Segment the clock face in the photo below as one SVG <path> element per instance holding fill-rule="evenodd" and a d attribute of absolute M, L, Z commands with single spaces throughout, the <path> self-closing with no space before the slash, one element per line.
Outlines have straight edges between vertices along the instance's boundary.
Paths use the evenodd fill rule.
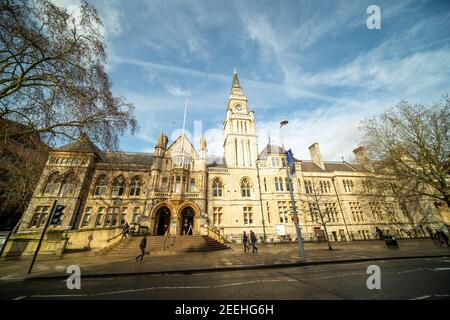
<path fill-rule="evenodd" d="M 236 110 L 239 111 L 243 110 L 242 109 L 242 108 L 239 104 L 237 107 L 236 105 Z"/>

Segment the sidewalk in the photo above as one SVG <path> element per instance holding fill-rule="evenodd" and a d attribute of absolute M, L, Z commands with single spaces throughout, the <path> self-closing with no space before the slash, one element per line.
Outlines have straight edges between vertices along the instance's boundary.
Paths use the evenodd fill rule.
<path fill-rule="evenodd" d="M 69 265 L 78 265 L 81 269 L 82 276 L 103 276 L 139 274 L 226 270 L 231 270 L 253 268 L 263 268 L 280 266 L 299 265 L 298 244 L 266 245 L 259 245 L 258 252 L 254 254 L 250 252 L 244 253 L 242 245 L 230 245 L 232 249 L 208 252 L 195 252 L 166 255 L 146 255 L 143 264 L 135 263 L 134 257 L 139 254 L 138 250 L 131 252 L 125 256 L 91 255 L 81 253 L 73 254 L 66 254 L 63 258 L 59 258 L 42 256 L 38 258 L 31 275 L 27 275 L 27 271 L 32 257 L 13 260 L 0 260 L 0 281 L 40 278 L 68 277 L 66 270 Z M 450 256 L 450 248 L 443 248 L 435 246 L 428 238 L 419 240 L 399 240 L 399 249 L 388 249 L 383 241 L 357 241 L 346 243 L 332 243 L 333 250 L 328 250 L 326 243 L 318 244 L 305 243 L 305 249 L 307 265 L 364 261 L 403 258 Z"/>

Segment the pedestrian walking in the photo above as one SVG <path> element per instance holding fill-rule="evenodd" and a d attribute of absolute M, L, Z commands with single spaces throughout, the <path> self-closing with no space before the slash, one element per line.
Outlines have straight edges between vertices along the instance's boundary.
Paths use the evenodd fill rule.
<path fill-rule="evenodd" d="M 126 221 L 122 229 L 122 236 L 121 240 L 128 237 L 129 235 L 130 227 L 128 223 Z"/>
<path fill-rule="evenodd" d="M 193 233 L 192 226 L 192 222 L 189 222 L 189 227 L 188 228 L 187 235 L 192 235 Z"/>
<path fill-rule="evenodd" d="M 376 234 L 379 240 L 383 240 L 383 234 L 382 230 L 377 227 L 376 228 Z"/>
<path fill-rule="evenodd" d="M 250 251 L 249 250 L 249 246 L 247 245 L 248 241 L 248 237 L 246 233 L 246 231 L 243 231 L 242 239 L 244 246 L 244 252 Z"/>
<path fill-rule="evenodd" d="M 449 239 L 447 235 L 442 230 L 438 230 L 440 236 L 443 241 L 444 243 L 445 241 L 446 246 L 449 247 Z"/>
<path fill-rule="evenodd" d="M 250 239 L 252 246 L 252 253 L 253 253 L 257 252 L 258 248 L 256 246 L 257 238 L 254 232 L 252 231 L 250 231 Z"/>
<path fill-rule="evenodd" d="M 433 232 L 430 226 L 426 226 L 426 230 L 429 235 L 429 236 L 432 240 L 433 236 Z"/>
<path fill-rule="evenodd" d="M 147 237 L 144 235 L 143 239 L 141 240 L 140 245 L 141 254 L 139 255 L 135 258 L 136 262 L 138 262 L 143 263 L 143 259 L 145 254 L 145 250 L 147 245 Z M 137 260 L 141 259 L 140 260 L 140 261 Z"/>

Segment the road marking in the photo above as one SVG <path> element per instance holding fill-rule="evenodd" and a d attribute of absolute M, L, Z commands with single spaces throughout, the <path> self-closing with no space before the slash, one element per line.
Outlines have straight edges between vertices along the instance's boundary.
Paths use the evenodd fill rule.
<path fill-rule="evenodd" d="M 444 268 L 435 268 L 432 270 L 437 271 L 445 271 L 450 270 L 450 267 L 446 267 Z"/>
<path fill-rule="evenodd" d="M 17 297 L 11 300 L 21 300 L 27 297 L 25 296 L 21 296 Z"/>
<path fill-rule="evenodd" d="M 434 297 L 450 297 L 450 294 L 434 294 L 432 295 L 427 295 L 423 296 L 410 299 L 411 300 L 422 300 Z"/>
<path fill-rule="evenodd" d="M 417 268 L 419 269 L 406 270 L 397 272 L 398 274 L 407 273 L 421 271 L 426 270 L 422 268 Z"/>
<path fill-rule="evenodd" d="M 426 299 L 432 297 L 431 295 L 427 295 L 423 296 L 410 299 L 411 300 L 421 300 Z"/>
<path fill-rule="evenodd" d="M 169 290 L 192 289 L 208 289 L 221 288 L 233 286 L 247 285 L 249 284 L 267 282 L 298 282 L 294 279 L 270 279 L 264 280 L 257 280 L 242 282 L 224 284 L 220 285 L 204 286 L 176 286 L 172 287 L 168 286 L 160 287 L 149 287 L 145 288 L 124 290 L 118 291 L 106 292 L 87 294 L 68 294 L 64 295 L 60 294 L 50 295 L 33 295 L 29 298 L 57 298 L 80 297 L 90 297 L 110 295 L 138 292 L 154 290 Z"/>

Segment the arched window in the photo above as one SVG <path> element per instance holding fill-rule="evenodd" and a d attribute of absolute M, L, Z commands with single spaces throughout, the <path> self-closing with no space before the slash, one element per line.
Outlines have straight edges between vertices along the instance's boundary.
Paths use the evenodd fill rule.
<path fill-rule="evenodd" d="M 59 190 L 60 184 L 60 174 L 57 172 L 55 172 L 50 175 L 45 186 L 43 194 L 54 194 Z"/>
<path fill-rule="evenodd" d="M 222 197 L 223 185 L 220 179 L 219 180 L 218 178 L 213 181 L 213 196 L 216 197 Z"/>
<path fill-rule="evenodd" d="M 112 196 L 122 196 L 124 192 L 125 186 L 125 179 L 121 176 L 120 176 L 115 179 L 114 178 L 112 189 Z"/>
<path fill-rule="evenodd" d="M 140 195 L 141 187 L 141 182 L 139 177 L 134 177 L 131 183 L 130 194 L 130 196 L 138 196 Z"/>
<path fill-rule="evenodd" d="M 97 180 L 94 193 L 95 196 L 104 196 L 106 193 L 108 187 L 108 183 L 105 175 L 101 175 Z"/>
<path fill-rule="evenodd" d="M 280 191 L 279 182 L 278 181 L 278 177 L 276 177 L 274 178 L 275 182 L 275 189 L 276 191 Z"/>
<path fill-rule="evenodd" d="M 59 193 L 60 196 L 64 196 L 68 195 L 72 193 L 74 189 L 74 182 L 75 178 L 73 173 L 68 173 L 70 174 L 65 175 L 63 179 L 62 180 L 61 187 Z"/>
<path fill-rule="evenodd" d="M 251 185 L 250 181 L 246 178 L 244 178 L 241 183 L 241 193 L 242 197 L 250 197 L 250 191 Z"/>
<path fill-rule="evenodd" d="M 290 191 L 290 185 L 289 180 L 286 176 L 285 180 L 286 188 L 287 191 Z"/>

